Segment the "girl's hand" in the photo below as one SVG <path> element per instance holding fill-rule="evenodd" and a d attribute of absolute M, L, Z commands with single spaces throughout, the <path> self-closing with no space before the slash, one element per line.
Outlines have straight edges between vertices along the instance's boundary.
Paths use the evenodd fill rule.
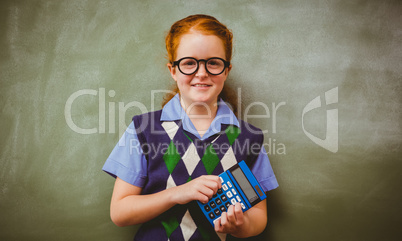
<path fill-rule="evenodd" d="M 197 200 L 203 203 L 207 203 L 217 191 L 221 186 L 220 178 L 218 176 L 210 175 L 203 175 L 185 184 L 172 188 L 173 194 L 172 199 L 175 203 L 180 204 L 185 204 L 190 202 L 194 200 Z"/>
<path fill-rule="evenodd" d="M 240 203 L 236 203 L 235 205 L 230 205 L 227 211 L 228 212 L 223 212 L 220 219 L 215 222 L 215 231 L 223 233 L 236 234 L 246 229 L 249 222 L 247 218 L 243 213 Z"/>

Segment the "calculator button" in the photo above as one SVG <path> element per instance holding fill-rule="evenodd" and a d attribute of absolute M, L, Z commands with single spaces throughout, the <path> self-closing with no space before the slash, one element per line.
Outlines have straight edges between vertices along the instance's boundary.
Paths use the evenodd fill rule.
<path fill-rule="evenodd" d="M 234 195 L 237 195 L 237 193 L 235 189 L 233 187 L 232 191 Z"/>
<path fill-rule="evenodd" d="M 211 201 L 210 204 L 211 208 L 216 208 L 216 206 L 215 202 Z"/>
<path fill-rule="evenodd" d="M 240 203 L 243 210 L 244 209 L 246 208 L 244 204 L 242 203 Z"/>
<path fill-rule="evenodd" d="M 230 198 L 234 196 L 232 194 L 229 190 L 226 194 L 228 198 L 229 197 Z"/>
<path fill-rule="evenodd" d="M 217 194 L 215 194 L 214 193 L 213 198 L 217 197 Z"/>
<path fill-rule="evenodd" d="M 235 205 L 237 201 L 236 201 L 234 197 L 232 200 L 231 198 L 231 202 L 234 206 Z M 212 205 L 211 204 L 211 206 L 212 206 Z"/>
<path fill-rule="evenodd" d="M 226 202 L 225 204 L 226 208 L 230 208 L 228 207 L 232 204 L 230 202 Z"/>
<path fill-rule="evenodd" d="M 232 183 L 231 185 L 230 181 L 228 181 L 227 184 L 231 189 L 232 187 Z"/>
<path fill-rule="evenodd" d="M 222 194 L 223 193 L 222 189 L 218 189 L 217 193 L 220 194 Z"/>
<path fill-rule="evenodd" d="M 223 202 L 227 201 L 227 197 L 224 195 L 221 196 L 222 201 L 225 201 Z"/>
<path fill-rule="evenodd" d="M 215 217 L 215 216 L 213 212 L 210 212 L 208 215 L 210 219 L 216 218 Z"/>
<path fill-rule="evenodd" d="M 219 216 L 220 214 L 220 213 L 219 209 L 215 209 L 214 211 L 215 215 Z"/>
<path fill-rule="evenodd" d="M 222 202 L 218 197 L 215 201 L 217 205 L 221 205 L 222 203 Z"/>
<path fill-rule="evenodd" d="M 211 207 L 210 209 L 209 205 L 205 205 L 204 207 L 205 211 L 209 212 L 210 210 L 211 212 Z"/>
<path fill-rule="evenodd" d="M 241 202 L 241 198 L 238 196 L 236 196 L 237 201 L 240 202 Z"/>
<path fill-rule="evenodd" d="M 221 177 L 219 177 L 222 184 L 224 181 L 222 177 Z"/>
<path fill-rule="evenodd" d="M 225 206 L 220 206 L 219 208 L 221 212 L 225 212 L 226 210 Z"/>
<path fill-rule="evenodd" d="M 226 184 L 223 184 L 222 187 L 223 190 L 226 191 L 228 190 L 228 188 Z"/>

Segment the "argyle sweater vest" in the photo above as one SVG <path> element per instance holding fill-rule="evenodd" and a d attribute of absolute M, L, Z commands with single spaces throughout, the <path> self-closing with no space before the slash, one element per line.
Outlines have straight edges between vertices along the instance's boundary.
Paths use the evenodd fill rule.
<path fill-rule="evenodd" d="M 218 175 L 244 159 L 251 169 L 259 154 L 263 140 L 263 135 L 260 129 L 240 120 L 240 127 L 222 124 L 220 132 L 204 140 L 199 139 L 191 133 L 184 130 L 181 121 L 160 121 L 162 110 L 151 112 L 133 117 L 136 132 L 144 154 L 147 160 L 147 180 L 141 194 L 150 194 L 159 192 L 166 189 L 184 184 L 202 175 Z M 185 205 L 177 205 L 154 219 L 142 225 L 135 236 L 135 241 L 148 241 L 152 240 L 169 241 L 226 240 L 226 235 L 216 233 L 201 212 L 195 201 Z"/>

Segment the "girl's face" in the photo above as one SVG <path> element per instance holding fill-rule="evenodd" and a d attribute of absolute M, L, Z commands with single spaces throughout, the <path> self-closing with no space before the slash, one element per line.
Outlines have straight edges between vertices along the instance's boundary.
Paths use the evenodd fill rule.
<path fill-rule="evenodd" d="M 222 90 L 226 79 L 231 68 L 230 66 L 224 70 L 224 72 L 218 75 L 212 75 L 207 72 L 205 68 L 205 62 L 201 61 L 199 64 L 199 69 L 193 75 L 185 75 L 180 72 L 177 66 L 173 67 L 169 62 L 168 67 L 172 77 L 177 83 L 183 103 L 188 108 L 191 104 L 204 103 L 210 106 L 214 105 L 217 101 L 218 96 Z M 184 34 L 177 49 L 175 61 L 185 57 L 192 57 L 198 60 L 201 59 L 208 59 L 214 57 L 225 59 L 225 52 L 223 43 L 221 39 L 214 35 L 205 35 L 198 33 Z"/>

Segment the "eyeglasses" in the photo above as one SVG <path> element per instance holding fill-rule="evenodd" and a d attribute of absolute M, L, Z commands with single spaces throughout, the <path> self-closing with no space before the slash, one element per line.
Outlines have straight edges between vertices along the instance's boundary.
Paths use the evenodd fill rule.
<path fill-rule="evenodd" d="M 230 66 L 230 62 L 224 60 L 224 59 L 217 57 L 210 58 L 206 60 L 204 59 L 200 59 L 198 60 L 192 57 L 185 57 L 173 62 L 173 67 L 178 66 L 179 71 L 185 75 L 191 75 L 198 71 L 199 67 L 199 62 L 203 61 L 205 63 L 205 67 L 207 72 L 212 75 L 218 75 L 222 73 L 225 69 L 225 68 Z"/>

